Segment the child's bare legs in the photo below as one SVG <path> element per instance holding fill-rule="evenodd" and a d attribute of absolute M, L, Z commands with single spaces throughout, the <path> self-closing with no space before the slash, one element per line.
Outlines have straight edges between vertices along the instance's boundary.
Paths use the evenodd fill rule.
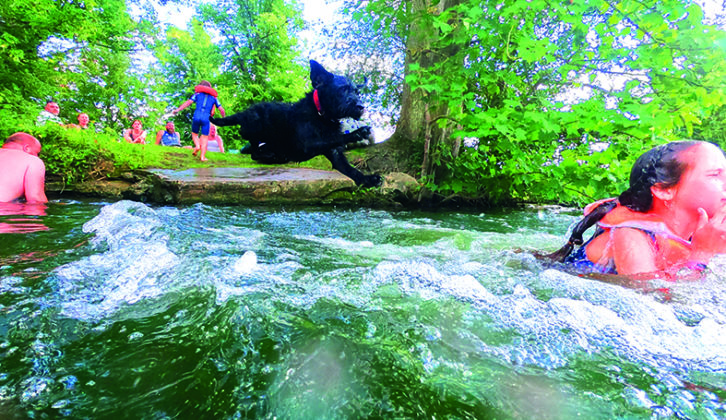
<path fill-rule="evenodd" d="M 200 149 L 200 142 L 198 134 L 194 133 L 192 133 L 192 137 L 194 145 L 194 148 L 192 154 L 194 156 L 196 156 Z"/>
<path fill-rule="evenodd" d="M 200 138 L 200 144 L 201 148 L 200 159 L 202 161 L 207 161 L 206 155 L 208 146 L 208 136 L 206 135 L 201 135 Z"/>

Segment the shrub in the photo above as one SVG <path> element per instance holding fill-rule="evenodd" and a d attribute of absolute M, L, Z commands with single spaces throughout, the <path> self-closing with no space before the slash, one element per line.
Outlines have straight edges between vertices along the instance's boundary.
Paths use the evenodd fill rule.
<path fill-rule="evenodd" d="M 53 124 L 48 124 L 42 127 L 25 127 L 24 131 L 38 138 L 43 147 L 40 156 L 45 163 L 47 174 L 61 177 L 65 183 L 69 184 L 86 180 L 90 178 L 100 178 L 112 175 L 121 171 L 147 167 L 161 166 L 165 150 L 153 145 L 140 145 L 123 142 L 118 134 L 111 132 L 96 132 L 92 130 L 82 130 L 64 127 Z"/>

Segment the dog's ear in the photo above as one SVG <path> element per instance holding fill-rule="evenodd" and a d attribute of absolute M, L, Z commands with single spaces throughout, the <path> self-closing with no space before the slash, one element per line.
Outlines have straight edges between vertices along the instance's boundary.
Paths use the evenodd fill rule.
<path fill-rule="evenodd" d="M 332 82 L 334 76 L 326 70 L 319 63 L 314 60 L 310 60 L 310 65 L 311 71 L 310 76 L 314 89 L 317 89 L 323 85 Z"/>

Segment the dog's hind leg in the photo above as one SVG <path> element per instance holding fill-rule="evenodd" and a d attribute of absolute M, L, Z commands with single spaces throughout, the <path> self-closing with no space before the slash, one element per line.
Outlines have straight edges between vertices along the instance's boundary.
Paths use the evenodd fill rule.
<path fill-rule="evenodd" d="M 269 148 L 268 148 L 266 144 L 263 144 L 258 147 L 254 149 L 250 152 L 251 158 L 257 162 L 267 164 L 282 164 L 290 162 L 290 159 L 285 156 L 280 154 Z"/>
<path fill-rule="evenodd" d="M 382 182 L 382 178 L 378 174 L 369 175 L 365 175 L 351 165 L 350 164 L 345 156 L 343 147 L 341 146 L 327 151 L 324 155 L 331 163 L 334 168 L 354 181 L 358 186 L 371 187 L 379 186 Z"/>
<path fill-rule="evenodd" d="M 371 128 L 366 126 L 347 134 L 339 133 L 334 136 L 323 139 L 314 139 L 308 138 L 302 145 L 302 151 L 305 156 L 309 156 L 309 158 L 320 155 L 325 155 L 330 150 L 352 143 L 358 142 L 370 136 Z"/>

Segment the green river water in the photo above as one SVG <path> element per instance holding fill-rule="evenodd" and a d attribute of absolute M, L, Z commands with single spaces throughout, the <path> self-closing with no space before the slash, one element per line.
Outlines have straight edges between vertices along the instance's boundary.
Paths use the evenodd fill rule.
<path fill-rule="evenodd" d="M 115 203 L 59 201 L 33 216 L 17 216 L 27 210 L 5 210 L 0 220 L 0 262 L 0 419 L 51 418 L 88 419 L 341 419 L 386 418 L 423 419 L 635 419 L 642 418 L 717 419 L 726 417 L 726 260 L 716 259 L 705 279 L 672 283 L 654 282 L 631 288 L 576 276 L 539 264 L 530 251 L 557 249 L 578 212 L 555 209 L 467 213 L 390 212 L 370 209 L 296 208 L 281 209 L 207 206 L 157 207 L 129 201 Z"/>

